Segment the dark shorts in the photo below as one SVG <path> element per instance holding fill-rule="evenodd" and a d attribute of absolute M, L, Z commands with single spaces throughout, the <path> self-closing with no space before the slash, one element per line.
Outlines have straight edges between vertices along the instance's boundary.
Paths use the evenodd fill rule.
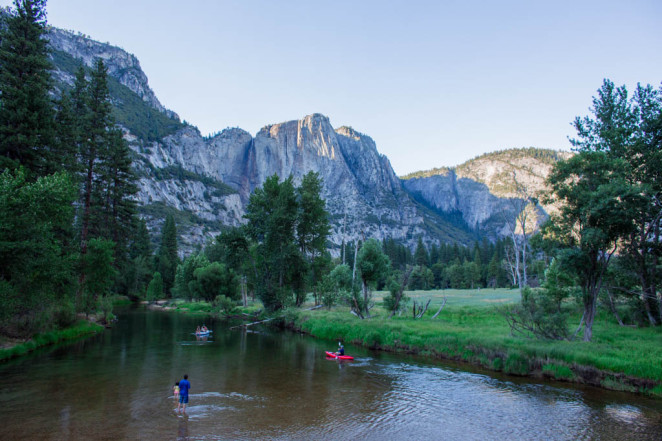
<path fill-rule="evenodd" d="M 186 395 L 181 395 L 180 393 L 179 399 L 179 403 L 186 404 L 188 403 L 188 394 Z"/>

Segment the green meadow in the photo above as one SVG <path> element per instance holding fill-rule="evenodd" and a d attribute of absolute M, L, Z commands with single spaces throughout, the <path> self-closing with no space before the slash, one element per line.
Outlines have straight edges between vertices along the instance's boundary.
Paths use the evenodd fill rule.
<path fill-rule="evenodd" d="M 611 315 L 603 312 L 596 319 L 594 330 L 594 341 L 547 341 L 511 335 L 509 326 L 498 310 L 498 305 L 517 302 L 519 298 L 519 290 L 497 289 L 476 290 L 447 290 L 406 292 L 410 299 L 408 310 L 389 319 L 387 312 L 379 306 L 384 293 L 375 293 L 375 305 L 370 318 L 362 320 L 352 315 L 347 307 L 339 307 L 310 310 L 290 310 L 285 317 L 285 323 L 319 338 L 331 340 L 340 340 L 382 350 L 411 353 L 469 362 L 493 370 L 518 375 L 530 375 L 656 395 L 662 395 L 662 328 L 636 328 L 619 326 Z M 418 319 L 413 319 L 411 306 L 414 299 L 417 304 L 431 302 L 425 315 Z M 568 320 L 570 328 L 578 325 L 581 315 L 579 308 Z M 445 307 L 436 318 L 432 318 L 446 297 Z"/>

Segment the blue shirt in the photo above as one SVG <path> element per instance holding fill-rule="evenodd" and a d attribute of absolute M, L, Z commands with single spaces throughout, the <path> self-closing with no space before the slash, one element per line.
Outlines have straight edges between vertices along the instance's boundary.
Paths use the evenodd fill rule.
<path fill-rule="evenodd" d="M 188 396 L 189 389 L 191 388 L 191 385 L 189 381 L 185 379 L 182 379 L 179 384 L 180 392 L 180 396 Z"/>

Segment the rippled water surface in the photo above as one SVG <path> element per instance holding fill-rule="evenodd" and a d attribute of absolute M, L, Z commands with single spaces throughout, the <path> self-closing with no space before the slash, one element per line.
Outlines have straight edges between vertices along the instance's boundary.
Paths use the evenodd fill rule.
<path fill-rule="evenodd" d="M 2 419 L 2 439 L 138 439 L 243 440 L 247 439 L 302 440 L 593 440 L 662 440 L 662 402 L 626 394 L 570 386 L 561 383 L 541 384 L 502 376 L 498 377 L 466 367 L 377 353 L 346 345 L 346 350 L 357 358 L 352 363 L 325 359 L 323 350 L 335 347 L 335 342 L 324 342 L 289 333 L 279 333 L 265 328 L 249 332 L 230 330 L 221 322 L 206 323 L 214 332 L 210 338 L 198 341 L 191 333 L 201 319 L 183 315 L 135 310 L 122 314 L 119 325 L 100 336 L 54 349 L 49 349 L 0 365 L 0 415 Z M 186 372 L 192 384 L 187 417 L 176 415 L 172 386 Z"/>

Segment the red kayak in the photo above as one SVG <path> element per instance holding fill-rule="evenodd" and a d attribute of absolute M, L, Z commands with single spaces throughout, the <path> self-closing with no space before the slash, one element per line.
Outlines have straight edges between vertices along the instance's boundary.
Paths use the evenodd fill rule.
<path fill-rule="evenodd" d="M 337 355 L 333 352 L 325 351 L 326 352 L 326 356 L 329 358 L 344 360 L 352 360 L 355 358 L 354 357 L 346 355 Z"/>

